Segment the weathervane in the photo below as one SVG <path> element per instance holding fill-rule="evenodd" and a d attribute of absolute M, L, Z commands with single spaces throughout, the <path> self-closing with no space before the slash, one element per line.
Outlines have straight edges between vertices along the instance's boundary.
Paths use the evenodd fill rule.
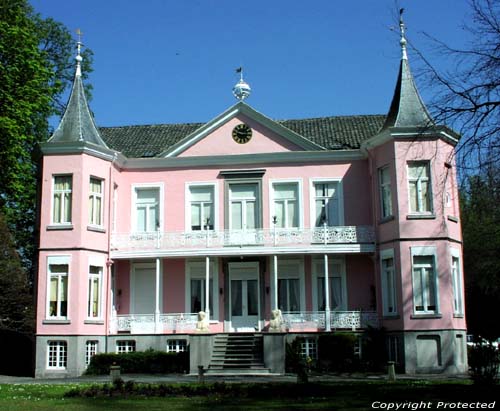
<path fill-rule="evenodd" d="M 399 12 L 400 14 L 399 24 L 401 36 L 400 43 L 402 51 L 402 59 L 408 60 L 407 59 L 407 52 L 406 48 L 407 42 L 405 35 L 405 25 L 403 20 L 403 16 L 404 8 L 401 8 Z"/>
<path fill-rule="evenodd" d="M 251 93 L 251 89 L 248 83 L 245 82 L 243 78 L 243 66 L 242 68 L 241 66 L 236 69 L 236 73 L 240 73 L 240 79 L 238 83 L 234 86 L 232 91 L 234 96 L 239 100 L 242 101 L 247 98 L 250 94 Z"/>
<path fill-rule="evenodd" d="M 77 54 L 75 58 L 75 59 L 77 63 L 76 71 L 76 75 L 79 76 L 81 75 L 81 62 L 83 59 L 81 55 L 81 46 L 84 44 L 81 42 L 81 38 L 83 34 L 83 33 L 79 28 L 75 31 L 78 37 L 77 46 Z"/>

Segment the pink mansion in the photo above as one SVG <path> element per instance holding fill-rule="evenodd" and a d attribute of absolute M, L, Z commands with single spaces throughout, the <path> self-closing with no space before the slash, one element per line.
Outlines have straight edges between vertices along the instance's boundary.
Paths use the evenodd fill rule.
<path fill-rule="evenodd" d="M 80 376 L 95 353 L 141 351 L 151 348 L 164 351 L 190 351 L 191 373 L 201 364 L 210 372 L 284 373 L 285 343 L 301 335 L 304 355 L 317 356 L 317 336 L 346 330 L 361 335 L 370 327 L 385 329 L 387 357 L 407 373 L 432 372 L 461 373 L 467 370 L 462 263 L 462 243 L 454 153 L 459 136 L 447 127 L 435 124 L 418 93 L 408 63 L 404 33 L 402 25 L 400 69 L 388 115 L 362 115 L 275 121 L 244 102 L 251 89 L 242 78 L 233 91 L 238 102 L 207 123 L 97 128 L 91 115 L 83 91 L 79 54 L 72 92 L 64 116 L 52 137 L 42 147 L 39 267 L 37 286 L 36 376 Z M 261 354 L 228 355 L 232 347 L 258 346 Z"/>

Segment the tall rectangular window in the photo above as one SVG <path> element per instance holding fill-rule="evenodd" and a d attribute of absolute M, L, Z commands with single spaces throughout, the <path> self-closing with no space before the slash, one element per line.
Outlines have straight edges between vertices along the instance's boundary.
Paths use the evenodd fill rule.
<path fill-rule="evenodd" d="M 191 230 L 207 230 L 205 229 L 214 230 L 214 186 L 202 185 L 204 186 L 189 186 L 190 202 L 190 209 L 191 221 L 190 219 Z"/>
<path fill-rule="evenodd" d="M 92 319 L 96 319 L 101 317 L 101 298 L 102 276 L 103 268 L 98 266 L 92 266 L 92 264 L 89 268 L 88 285 L 88 309 L 87 316 Z"/>
<path fill-rule="evenodd" d="M 383 306 L 383 315 L 393 315 L 397 314 L 396 296 L 395 273 L 393 251 L 392 249 L 390 250 L 383 250 L 381 253 L 381 274 Z"/>
<path fill-rule="evenodd" d="M 325 223 L 329 226 L 335 226 L 340 224 L 339 183 L 337 182 L 315 182 L 314 187 L 315 226 L 320 227 Z"/>
<path fill-rule="evenodd" d="M 279 309 L 285 312 L 296 312 L 300 311 L 300 293 L 299 278 L 285 278 L 283 279 L 278 279 L 278 305 Z"/>
<path fill-rule="evenodd" d="M 201 311 L 205 311 L 206 307 L 206 287 L 205 289 L 206 280 L 203 278 L 192 278 L 190 286 L 191 288 L 191 313 L 197 313 Z M 210 279 L 209 284 L 209 307 L 212 318 L 213 316 L 212 314 L 213 310 L 213 281 L 214 280 Z"/>
<path fill-rule="evenodd" d="M 258 183 L 242 183 L 240 184 L 230 184 L 229 193 L 229 215 L 230 229 L 235 230 L 249 230 L 257 228 L 260 226 L 259 210 Z"/>
<path fill-rule="evenodd" d="M 103 202 L 103 180 L 91 177 L 89 187 L 89 202 L 88 206 L 89 216 L 89 225 L 98 226 L 103 226 L 103 220 L 102 216 L 103 212 L 102 206 Z"/>
<path fill-rule="evenodd" d="M 159 212 L 160 192 L 159 188 L 136 188 L 136 201 L 135 208 L 136 226 L 135 228 L 137 232 L 155 232 L 160 225 L 160 219 Z"/>
<path fill-rule="evenodd" d="M 276 218 L 276 226 L 279 228 L 295 228 L 299 226 L 299 218 L 298 183 L 277 183 L 273 185 L 274 197 L 274 215 Z"/>
<path fill-rule="evenodd" d="M 432 206 L 431 183 L 430 177 L 429 162 L 425 161 L 426 162 L 412 162 L 408 163 L 408 176 L 410 209 L 410 213 L 428 213 L 432 212 Z"/>
<path fill-rule="evenodd" d="M 90 363 L 92 357 L 97 354 L 98 350 L 98 341 L 87 341 L 86 344 L 85 363 L 87 367 Z"/>
<path fill-rule="evenodd" d="M 390 177 L 390 170 L 388 166 L 386 166 L 379 169 L 379 187 L 381 210 L 381 217 L 384 218 L 389 217 L 393 215 L 392 204 L 391 182 Z"/>
<path fill-rule="evenodd" d="M 49 341 L 48 346 L 47 368 L 52 369 L 67 369 L 67 360 L 68 356 L 67 351 L 67 341 Z"/>
<path fill-rule="evenodd" d="M 414 309 L 416 314 L 432 314 L 437 313 L 436 273 L 435 270 L 434 255 L 413 255 L 413 280 L 414 302 Z"/>
<path fill-rule="evenodd" d="M 197 313 L 201 311 L 206 311 L 206 263 L 198 261 L 186 261 L 186 281 L 185 285 L 186 295 L 186 304 L 185 306 L 186 312 Z M 210 320 L 218 319 L 218 286 L 217 275 L 213 275 L 217 270 L 216 265 L 213 261 L 209 263 L 209 292 L 208 301 L 210 313 Z"/>
<path fill-rule="evenodd" d="M 67 317 L 68 295 L 68 282 L 69 264 L 48 264 L 49 286 L 49 293 L 48 316 L 50 318 L 59 318 L 63 319 Z"/>
<path fill-rule="evenodd" d="M 52 223 L 57 224 L 70 224 L 72 221 L 72 175 L 66 175 L 64 176 L 53 176 L 53 193 L 52 216 Z"/>
<path fill-rule="evenodd" d="M 463 314 L 463 299 L 462 282 L 462 278 L 460 266 L 460 261 L 457 253 L 453 253 L 452 258 L 452 264 L 451 268 L 452 272 L 453 294 L 454 298 L 453 302 L 454 304 L 454 314 Z"/>

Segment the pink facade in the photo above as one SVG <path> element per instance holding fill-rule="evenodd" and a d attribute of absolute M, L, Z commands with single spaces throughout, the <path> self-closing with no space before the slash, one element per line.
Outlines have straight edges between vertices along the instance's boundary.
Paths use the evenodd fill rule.
<path fill-rule="evenodd" d="M 387 356 L 406 372 L 463 372 L 466 366 L 461 235 L 457 186 L 453 155 L 458 136 L 449 129 L 434 125 L 417 93 L 404 52 L 395 95 L 388 116 L 353 116 L 346 127 L 344 118 L 311 119 L 275 122 L 241 101 L 210 121 L 171 137 L 174 126 L 148 127 L 96 129 L 81 91 L 81 77 L 77 74 L 66 113 L 53 137 L 43 145 L 37 323 L 37 375 L 78 375 L 84 370 L 89 357 L 97 352 L 165 347 L 175 337 L 195 341 L 194 336 L 224 333 L 254 333 L 292 336 L 307 334 L 311 342 L 317 334 L 346 331 L 362 334 L 369 326 L 387 330 Z M 83 137 L 70 124 L 77 113 Z M 149 140 L 164 140 L 164 144 L 147 149 Z"/>

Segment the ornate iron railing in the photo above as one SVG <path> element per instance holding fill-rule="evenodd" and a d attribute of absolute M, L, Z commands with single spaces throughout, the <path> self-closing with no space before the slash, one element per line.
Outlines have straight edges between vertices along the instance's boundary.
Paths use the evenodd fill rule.
<path fill-rule="evenodd" d="M 349 329 L 353 330 L 360 329 L 364 329 L 370 326 L 377 328 L 379 324 L 377 312 L 371 311 L 332 311 L 330 314 L 330 327 L 332 330 L 337 329 Z M 290 331 L 326 330 L 326 315 L 324 311 L 313 311 L 311 312 L 283 312 L 282 317 L 285 328 Z"/>
<path fill-rule="evenodd" d="M 192 249 L 200 249 L 244 246 L 287 247 L 322 244 L 326 245 L 339 244 L 374 243 L 375 239 L 374 227 L 370 226 L 336 226 L 330 227 L 292 229 L 265 229 L 243 230 L 217 230 L 182 232 L 123 233 L 111 234 L 111 250 L 116 251 L 141 251 L 158 249 L 165 250 Z"/>
<path fill-rule="evenodd" d="M 193 313 L 171 313 L 169 314 L 160 314 L 157 319 L 154 314 L 138 314 L 120 315 L 116 316 L 111 327 L 114 332 L 130 332 L 131 334 L 150 333 L 177 332 L 187 332 L 196 330 L 197 318 L 197 314 Z"/>

